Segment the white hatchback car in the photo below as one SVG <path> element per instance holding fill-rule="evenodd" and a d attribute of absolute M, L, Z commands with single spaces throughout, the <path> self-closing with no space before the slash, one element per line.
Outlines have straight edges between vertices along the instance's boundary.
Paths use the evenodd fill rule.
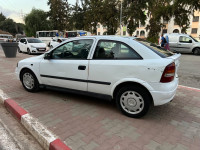
<path fill-rule="evenodd" d="M 54 89 L 59 89 L 82 94 L 87 94 L 91 96 L 101 97 L 115 100 L 120 110 L 126 115 L 130 117 L 141 117 L 146 114 L 151 104 L 155 106 L 162 105 L 171 101 L 175 95 L 178 84 L 178 80 L 177 69 L 179 65 L 179 60 L 180 54 L 175 54 L 171 52 L 159 49 L 153 44 L 143 41 L 138 41 L 128 38 L 104 36 L 92 36 L 88 37 L 81 37 L 71 38 L 55 48 L 44 54 L 39 56 L 25 59 L 18 62 L 16 69 L 16 75 L 21 81 L 25 89 L 30 92 L 35 92 L 44 87 Z"/>
<path fill-rule="evenodd" d="M 19 43 L 18 46 L 18 51 L 19 53 L 23 52 L 27 52 L 29 55 L 33 53 L 42 53 L 46 52 L 46 44 L 37 38 L 21 38 L 21 40 L 17 43 Z"/>
<path fill-rule="evenodd" d="M 49 43 L 51 49 L 58 45 L 62 42 L 68 39 L 69 38 L 52 38 L 51 43 L 50 41 L 50 45 Z"/>

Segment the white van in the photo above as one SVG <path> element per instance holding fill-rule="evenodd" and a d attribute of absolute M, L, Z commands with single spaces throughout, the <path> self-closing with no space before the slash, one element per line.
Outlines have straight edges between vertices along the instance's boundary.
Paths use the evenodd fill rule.
<path fill-rule="evenodd" d="M 169 38 L 169 45 L 171 50 L 182 53 L 192 53 L 196 55 L 200 54 L 200 42 L 199 42 L 191 36 L 186 34 L 173 33 L 171 34 L 165 34 L 164 37 L 167 35 Z"/>
<path fill-rule="evenodd" d="M 0 42 L 4 42 L 11 41 L 13 40 L 13 36 L 9 34 L 0 34 Z"/>

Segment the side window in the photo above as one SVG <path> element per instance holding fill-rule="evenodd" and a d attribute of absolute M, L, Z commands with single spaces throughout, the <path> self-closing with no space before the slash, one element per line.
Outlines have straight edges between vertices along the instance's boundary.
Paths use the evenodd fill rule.
<path fill-rule="evenodd" d="M 24 39 L 21 39 L 20 42 L 23 43 L 24 41 Z"/>
<path fill-rule="evenodd" d="M 115 41 L 106 41 L 100 40 L 102 41 L 99 41 L 94 54 L 93 59 L 142 59 L 140 55 L 138 54 L 131 48 L 127 45 L 123 43 Z"/>
<path fill-rule="evenodd" d="M 190 39 L 191 40 L 189 37 L 181 36 L 180 35 L 179 42 L 184 43 L 190 43 Z"/>
<path fill-rule="evenodd" d="M 87 57 L 91 48 L 92 44 L 93 44 L 93 40 L 89 39 L 85 39 L 83 40 L 79 40 L 73 41 L 66 43 L 55 49 L 52 53 L 52 59 L 87 59 Z"/>

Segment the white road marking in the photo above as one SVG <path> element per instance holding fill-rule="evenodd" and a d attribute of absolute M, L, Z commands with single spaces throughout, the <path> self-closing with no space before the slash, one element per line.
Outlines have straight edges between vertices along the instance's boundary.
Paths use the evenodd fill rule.
<path fill-rule="evenodd" d="M 183 88 L 192 90 L 196 91 L 200 91 L 200 89 L 198 88 L 189 87 L 187 86 L 179 85 L 180 88 Z"/>

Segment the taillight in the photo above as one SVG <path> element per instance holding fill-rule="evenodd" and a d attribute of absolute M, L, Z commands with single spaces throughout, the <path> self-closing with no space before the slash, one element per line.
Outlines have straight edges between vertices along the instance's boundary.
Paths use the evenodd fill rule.
<path fill-rule="evenodd" d="M 175 74 L 175 63 L 172 63 L 167 66 L 166 67 L 162 75 L 160 82 L 165 83 L 173 81 Z"/>

